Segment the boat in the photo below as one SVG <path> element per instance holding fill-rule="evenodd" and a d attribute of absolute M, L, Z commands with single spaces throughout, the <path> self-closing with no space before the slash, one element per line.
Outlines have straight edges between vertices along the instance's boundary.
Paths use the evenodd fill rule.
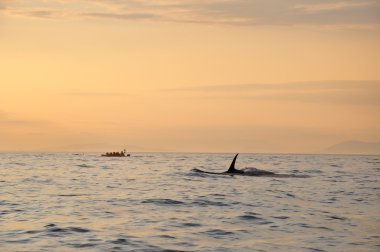
<path fill-rule="evenodd" d="M 124 149 L 123 151 L 119 152 L 106 152 L 105 154 L 101 154 L 102 157 L 130 157 L 130 154 L 126 154 L 126 150 Z"/>

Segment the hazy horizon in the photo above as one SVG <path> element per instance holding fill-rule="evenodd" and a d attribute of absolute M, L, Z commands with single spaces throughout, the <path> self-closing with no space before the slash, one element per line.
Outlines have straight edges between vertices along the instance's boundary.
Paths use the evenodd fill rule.
<path fill-rule="evenodd" d="M 373 0 L 364 1 L 352 0 L 328 1 L 274 0 L 270 1 L 246 0 L 182 0 L 70 1 L 66 0 L 30 1 L 21 0 L 0 2 L 0 127 L 0 151 L 21 151 L 52 150 L 74 145 L 81 146 L 100 144 L 108 146 L 133 146 L 139 149 L 180 152 L 312 153 L 346 141 L 380 143 L 380 2 Z"/>

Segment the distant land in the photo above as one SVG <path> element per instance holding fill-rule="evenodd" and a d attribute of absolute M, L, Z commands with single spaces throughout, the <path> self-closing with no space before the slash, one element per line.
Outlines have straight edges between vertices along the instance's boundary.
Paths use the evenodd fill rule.
<path fill-rule="evenodd" d="M 376 155 L 380 155 L 380 142 L 372 142 L 352 141 L 345 141 L 331 146 L 322 152 L 324 153 L 337 154 L 361 154 Z"/>

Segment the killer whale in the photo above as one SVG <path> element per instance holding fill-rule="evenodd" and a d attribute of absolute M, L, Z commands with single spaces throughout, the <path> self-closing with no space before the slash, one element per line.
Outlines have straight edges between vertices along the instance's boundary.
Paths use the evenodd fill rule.
<path fill-rule="evenodd" d="M 240 153 L 236 154 L 232 161 L 228 170 L 224 172 L 214 172 L 204 171 L 196 168 L 192 171 L 196 172 L 208 174 L 223 175 L 229 175 L 234 176 L 232 175 L 251 176 L 256 176 L 277 177 L 294 177 L 305 178 L 310 176 L 304 175 L 283 174 L 278 174 L 273 172 L 254 168 L 236 169 L 235 166 L 236 160 L 239 154 Z"/>

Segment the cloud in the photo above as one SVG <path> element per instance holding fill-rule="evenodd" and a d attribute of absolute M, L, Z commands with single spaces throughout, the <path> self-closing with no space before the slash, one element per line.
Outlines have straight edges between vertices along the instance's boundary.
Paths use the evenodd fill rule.
<path fill-rule="evenodd" d="M 9 11 L 12 15 L 19 16 L 29 17 L 45 19 L 51 19 L 64 18 L 65 14 L 65 13 L 60 11 L 54 10 L 44 10 L 40 9 L 42 10 L 22 10 L 18 11 L 18 10 Z"/>
<path fill-rule="evenodd" d="M 44 120 L 34 119 L 25 118 L 21 118 L 11 113 L 3 111 L 0 110 L 0 127 L 2 126 L 11 127 L 20 126 L 18 127 L 40 126 L 44 125 L 45 126 L 49 125 L 53 125 L 53 122 Z"/>
<path fill-rule="evenodd" d="M 181 89 L 173 89 L 161 90 L 168 92 L 191 92 L 208 96 L 233 99 L 234 98 L 239 99 L 243 98 L 248 99 L 266 101 L 293 101 L 311 103 L 346 104 L 380 106 L 380 81 L 345 81 L 340 81 L 299 82 L 291 83 L 284 83 L 274 84 L 272 83 L 246 84 L 211 86 L 200 86 Z"/>
<path fill-rule="evenodd" d="M 20 120 L 2 120 L 1 119 L 0 124 L 6 125 L 10 125 L 17 126 L 17 125 L 21 126 L 28 125 L 32 125 L 41 124 L 41 122 L 36 121 Z"/>
<path fill-rule="evenodd" d="M 10 15 L 44 18 L 71 18 L 114 19 L 126 21 L 137 20 L 143 20 L 167 22 L 196 23 L 242 26 L 274 25 L 279 26 L 308 26 L 365 29 L 371 28 L 377 30 L 380 26 L 380 2 L 375 0 L 359 0 L 333 1 L 311 0 L 307 2 L 300 0 L 186 0 L 97 0 L 91 1 L 85 0 L 71 1 L 67 0 L 35 1 L 21 0 L 17 1 L 8 1 L 4 4 L 8 7 L 1 12 Z"/>
<path fill-rule="evenodd" d="M 113 19 L 130 20 L 145 20 L 156 19 L 160 17 L 157 15 L 152 14 L 148 13 L 139 13 L 123 14 L 103 13 L 85 13 L 84 16 L 99 18 L 109 18 Z"/>
<path fill-rule="evenodd" d="M 100 97 L 110 97 L 123 95 L 123 93 L 109 92 L 65 92 L 67 93 L 62 93 L 63 95 L 68 96 L 85 96 L 89 97 L 93 96 Z"/>
<path fill-rule="evenodd" d="M 352 8 L 361 7 L 367 7 L 372 5 L 375 3 L 372 1 L 363 1 L 359 2 L 353 1 L 343 1 L 341 2 L 320 3 L 296 4 L 292 7 L 295 9 L 299 9 L 302 10 L 306 12 L 312 13 L 324 11 L 333 11 Z"/>
<path fill-rule="evenodd" d="M 0 112 L 0 126 L 5 126 L 9 127 L 9 126 L 13 127 L 20 126 L 20 127 L 27 126 L 25 127 L 32 126 L 50 125 L 53 123 L 52 122 L 41 120 L 34 120 L 19 118 L 17 118 L 8 114 L 5 113 L 1 114 Z"/>

